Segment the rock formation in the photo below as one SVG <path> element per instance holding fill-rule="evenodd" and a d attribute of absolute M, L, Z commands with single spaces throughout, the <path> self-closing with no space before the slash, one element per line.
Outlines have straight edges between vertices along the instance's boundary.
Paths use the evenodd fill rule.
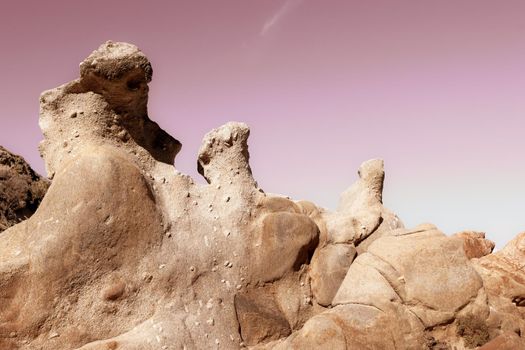
<path fill-rule="evenodd" d="M 49 185 L 49 181 L 36 174 L 25 161 L 22 157 L 12 154 L 4 148 L 0 146 L 0 233 L 9 227 L 14 225 L 28 218 L 34 213 L 45 194 Z"/>
<path fill-rule="evenodd" d="M 525 233 L 519 236 L 500 252 L 490 254 L 494 246 L 479 233 L 467 232 L 449 237 L 428 223 L 409 230 L 382 203 L 384 172 L 382 160 L 372 160 L 362 164 L 357 182 L 342 194 L 338 209 L 332 213 L 309 202 L 268 194 L 258 187 L 250 168 L 248 146 L 249 128 L 243 123 L 229 123 L 209 132 L 204 138 L 198 157 L 198 170 L 209 183 L 200 185 L 174 168 L 174 159 L 182 146 L 149 118 L 147 109 L 148 85 L 153 76 L 149 60 L 132 44 L 106 42 L 81 63 L 79 79 L 42 94 L 40 124 L 45 138 L 40 147 L 52 183 L 35 215 L 0 234 L 0 349 L 9 349 L 319 349 L 415 349 L 524 348 L 525 264 Z"/>

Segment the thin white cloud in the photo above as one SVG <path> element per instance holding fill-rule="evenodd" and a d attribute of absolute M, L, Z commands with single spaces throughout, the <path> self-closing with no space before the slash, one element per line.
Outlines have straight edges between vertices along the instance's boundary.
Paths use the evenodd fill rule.
<path fill-rule="evenodd" d="M 279 10 L 268 19 L 267 19 L 262 28 L 260 32 L 260 36 L 265 36 L 271 29 L 273 27 L 287 15 L 290 11 L 298 6 L 303 0 L 286 0 Z"/>

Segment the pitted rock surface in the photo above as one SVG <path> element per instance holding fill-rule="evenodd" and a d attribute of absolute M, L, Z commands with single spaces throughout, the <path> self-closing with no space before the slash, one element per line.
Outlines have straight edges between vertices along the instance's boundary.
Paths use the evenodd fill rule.
<path fill-rule="evenodd" d="M 525 348 L 525 270 L 525 234 L 520 235 L 499 252 L 492 253 L 493 245 L 482 233 L 466 232 L 450 237 L 430 223 L 407 229 L 396 215 L 383 206 L 384 161 L 374 158 L 361 164 L 356 182 L 343 192 L 338 209 L 332 212 L 307 201 L 294 201 L 284 196 L 267 194 L 257 184 L 249 162 L 249 128 L 245 123 L 230 122 L 206 134 L 197 158 L 198 170 L 208 183 L 202 186 L 177 170 L 173 162 L 182 145 L 158 126 L 147 112 L 148 84 L 154 76 L 150 61 L 135 45 L 107 41 L 80 64 L 80 78 L 41 94 L 40 125 L 44 135 L 40 148 L 52 184 L 35 214 L 0 234 L 0 349 L 80 349 L 84 350 L 133 349 L 468 349 Z M 30 179 L 47 186 L 47 182 L 22 166 Z"/>

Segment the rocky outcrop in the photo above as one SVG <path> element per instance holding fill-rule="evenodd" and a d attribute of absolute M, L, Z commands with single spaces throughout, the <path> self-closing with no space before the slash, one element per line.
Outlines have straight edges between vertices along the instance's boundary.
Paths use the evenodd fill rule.
<path fill-rule="evenodd" d="M 28 218 L 35 212 L 46 192 L 49 186 L 49 181 L 35 173 L 22 157 L 13 154 L 4 148 L 0 146 L 0 232 Z"/>
<path fill-rule="evenodd" d="M 523 346 L 525 292 L 523 234 L 498 253 L 490 254 L 494 246 L 481 234 L 468 232 L 449 237 L 428 223 L 409 230 L 382 203 L 384 172 L 382 160 L 370 160 L 361 165 L 356 182 L 342 195 L 338 209 L 334 213 L 307 201 L 296 202 L 286 197 L 267 194 L 257 185 L 250 167 L 248 146 L 249 128 L 243 123 L 227 123 L 205 135 L 198 157 L 198 170 L 208 182 L 202 186 L 175 169 L 174 160 L 182 145 L 153 122 L 147 112 L 148 84 L 152 78 L 152 68 L 144 54 L 131 44 L 106 42 L 81 64 L 79 79 L 42 94 L 40 124 L 45 136 L 40 148 L 52 184 L 35 215 L 0 234 L 0 349 L 235 349 L 455 349 Z"/>
<path fill-rule="evenodd" d="M 493 251 L 495 247 L 495 243 L 485 238 L 485 233 L 481 232 L 468 231 L 464 231 L 455 234 L 454 236 L 462 240 L 465 253 L 469 259 L 476 258 L 480 258 L 489 254 Z"/>

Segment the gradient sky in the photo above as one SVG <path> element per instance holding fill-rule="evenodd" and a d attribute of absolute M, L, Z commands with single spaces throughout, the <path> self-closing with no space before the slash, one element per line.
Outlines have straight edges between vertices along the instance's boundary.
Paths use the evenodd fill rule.
<path fill-rule="evenodd" d="M 371 158 L 384 158 L 386 167 L 385 204 L 399 215 L 408 227 L 430 221 L 449 234 L 465 229 L 482 230 L 500 247 L 525 228 L 525 0 L 498 0 L 396 0 L 293 0 L 79 1 L 3 1 L 0 5 L 0 33 L 2 80 L 0 87 L 0 144 L 25 157 L 39 173 L 45 171 L 36 147 L 42 136 L 38 127 L 38 94 L 78 77 L 78 63 L 105 40 L 134 42 L 150 57 L 155 71 L 150 92 L 150 116 L 184 144 L 175 167 L 201 181 L 196 172 L 196 155 L 204 133 L 230 120 L 243 121 L 251 125 L 250 154 L 255 177 L 267 192 L 287 194 L 296 199 L 308 199 L 326 207 L 335 208 L 340 193 L 356 179 L 359 163 Z"/>

